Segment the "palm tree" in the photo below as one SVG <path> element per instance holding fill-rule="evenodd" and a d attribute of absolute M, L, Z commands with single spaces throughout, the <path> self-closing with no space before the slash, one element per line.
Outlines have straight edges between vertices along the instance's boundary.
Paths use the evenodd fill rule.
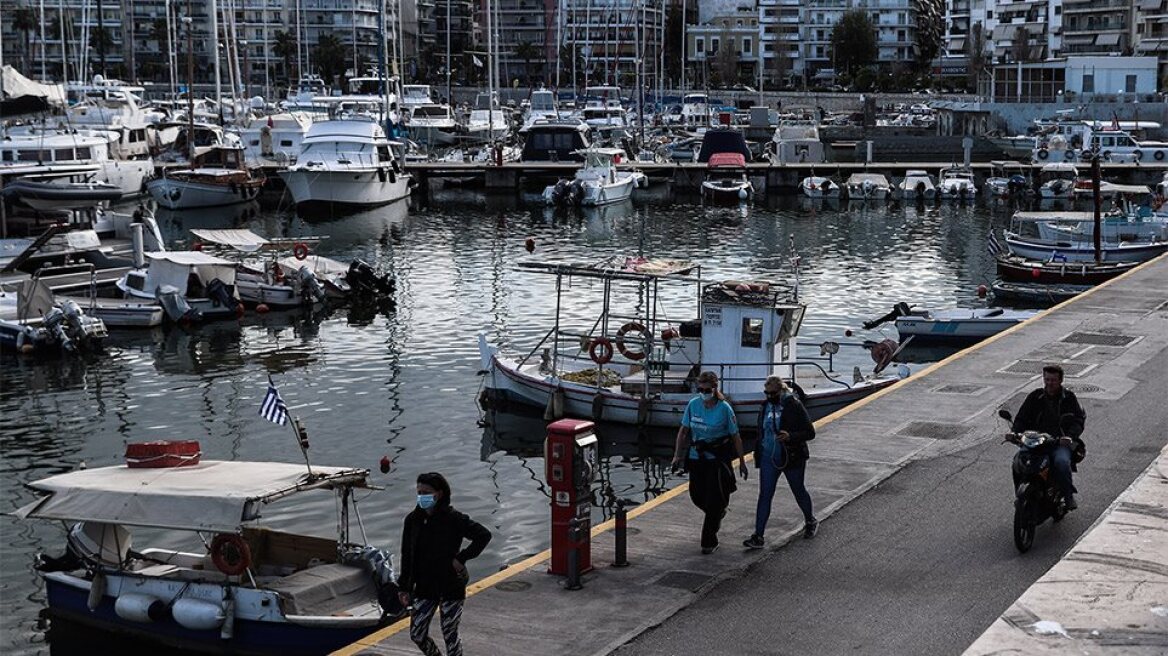
<path fill-rule="evenodd" d="M 277 31 L 273 37 L 273 51 L 275 55 L 283 59 L 284 67 L 284 74 L 289 78 L 289 82 L 293 83 L 292 68 L 293 57 L 296 55 L 298 46 L 296 38 L 293 34 L 283 31 Z"/>
<path fill-rule="evenodd" d="M 525 65 L 525 71 L 527 75 L 529 85 L 533 85 L 535 77 L 532 71 L 532 61 L 543 56 L 542 49 L 532 43 L 524 41 L 517 44 L 515 48 L 515 55 L 523 60 Z"/>
<path fill-rule="evenodd" d="M 31 7 L 20 7 L 13 14 L 11 26 L 15 31 L 24 33 L 24 39 L 22 57 L 24 73 L 31 74 L 31 35 L 39 26 L 36 13 Z"/>

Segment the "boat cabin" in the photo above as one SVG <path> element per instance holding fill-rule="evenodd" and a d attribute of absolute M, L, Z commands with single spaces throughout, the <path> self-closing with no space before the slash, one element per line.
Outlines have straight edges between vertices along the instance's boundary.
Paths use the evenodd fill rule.
<path fill-rule="evenodd" d="M 241 170 L 245 169 L 244 160 L 244 149 L 236 147 L 214 146 L 197 154 L 191 164 L 193 168 L 237 169 Z"/>
<path fill-rule="evenodd" d="M 803 319 L 805 306 L 790 300 L 789 289 L 771 283 L 727 281 L 707 285 L 702 289 L 701 308 L 701 368 L 718 373 L 720 390 L 729 395 L 740 393 L 757 393 L 766 377 L 776 374 L 788 379 L 794 378 L 793 365 L 781 365 L 777 363 L 793 361 L 795 353 L 795 340 Z"/>
<path fill-rule="evenodd" d="M 1040 172 L 1042 183 L 1058 180 L 1065 180 L 1074 181 L 1078 179 L 1079 173 L 1077 169 L 1073 164 L 1067 163 L 1051 163 L 1043 166 Z"/>
<path fill-rule="evenodd" d="M 744 163 L 751 161 L 752 155 L 742 133 L 736 130 L 725 128 L 708 130 L 704 135 L 697 162 L 708 163 L 713 155 L 719 153 L 737 153 L 742 156 Z"/>
<path fill-rule="evenodd" d="M 575 120 L 548 120 L 536 122 L 529 126 L 521 157 L 522 161 L 528 162 L 539 161 L 547 162 L 568 161 L 583 161 L 582 156 L 577 152 L 589 148 L 588 125 Z"/>
<path fill-rule="evenodd" d="M 202 298 L 210 284 L 216 280 L 229 287 L 233 295 L 236 278 L 236 263 L 231 261 L 198 251 L 168 251 L 145 254 L 149 261 L 147 270 L 129 271 L 125 285 L 139 296 L 153 297 L 159 288 L 172 287 L 182 295 L 191 298 Z"/>

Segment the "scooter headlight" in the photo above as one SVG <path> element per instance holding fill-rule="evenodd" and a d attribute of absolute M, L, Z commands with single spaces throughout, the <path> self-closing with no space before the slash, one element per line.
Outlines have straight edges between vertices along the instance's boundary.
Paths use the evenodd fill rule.
<path fill-rule="evenodd" d="M 1027 448 L 1034 448 L 1040 446 L 1043 442 L 1044 439 L 1042 433 L 1030 432 L 1025 432 L 1022 437 L 1022 444 Z"/>

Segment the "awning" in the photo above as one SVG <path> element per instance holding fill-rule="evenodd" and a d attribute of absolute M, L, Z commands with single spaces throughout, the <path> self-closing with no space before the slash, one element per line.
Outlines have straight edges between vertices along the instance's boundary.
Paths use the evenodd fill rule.
<path fill-rule="evenodd" d="M 1116 33 L 1111 33 L 1109 34 L 1101 34 L 1096 37 L 1095 45 L 1100 46 L 1115 46 L 1119 44 L 1120 34 Z"/>
<path fill-rule="evenodd" d="M 246 252 L 253 252 L 259 250 L 269 243 L 268 240 L 247 229 L 221 229 L 217 230 L 201 229 L 192 229 L 191 234 L 206 242 L 227 247 Z"/>
<path fill-rule="evenodd" d="M 308 480 L 306 466 L 286 463 L 259 462 L 204 461 L 198 465 L 166 468 L 131 468 L 122 466 L 88 469 L 57 475 L 28 484 L 33 489 L 50 495 L 15 511 L 16 517 L 71 521 L 87 521 L 136 526 L 233 533 L 244 523 L 260 518 L 264 505 L 296 492 L 345 485 L 364 488 L 369 470 L 334 467 L 313 467 L 314 478 Z"/>

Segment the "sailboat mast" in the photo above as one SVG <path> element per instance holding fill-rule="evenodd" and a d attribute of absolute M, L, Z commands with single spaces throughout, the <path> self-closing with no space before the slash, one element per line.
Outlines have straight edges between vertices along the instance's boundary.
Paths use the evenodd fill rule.
<path fill-rule="evenodd" d="M 183 17 L 182 22 L 187 26 L 187 71 L 188 81 L 187 88 L 188 110 L 188 132 L 187 136 L 188 156 L 193 166 L 195 155 L 193 84 L 194 80 L 193 34 L 193 13 L 192 0 L 188 0 L 187 11 L 188 15 Z"/>
<path fill-rule="evenodd" d="M 46 67 L 47 59 L 46 54 L 45 19 L 44 0 L 40 0 L 39 5 L 39 19 L 41 55 L 40 59 L 41 81 L 47 83 Z"/>
<path fill-rule="evenodd" d="M 495 74 L 493 22 L 492 4 L 491 0 L 486 0 L 487 28 L 487 52 L 488 60 L 487 64 L 488 82 L 488 99 L 487 103 L 488 111 L 488 141 L 493 142 L 493 134 L 494 130 L 493 119 L 493 111 L 495 88 Z"/>
<path fill-rule="evenodd" d="M 382 0 L 378 18 L 380 35 L 378 53 L 378 70 L 381 80 L 382 92 L 384 97 L 383 114 L 386 136 L 390 135 L 390 128 L 389 109 L 390 103 L 389 76 L 386 68 L 387 52 L 387 35 L 385 31 L 385 15 L 388 9 L 388 0 Z"/>
<path fill-rule="evenodd" d="M 210 10 L 212 25 L 212 40 L 211 45 L 213 65 L 213 71 L 215 90 L 215 100 L 222 118 L 222 99 L 220 57 L 219 49 L 220 45 L 219 38 L 218 5 L 217 0 L 210 0 Z"/>
<path fill-rule="evenodd" d="M 446 80 L 446 98 L 448 104 L 452 102 L 451 75 L 451 15 L 451 0 L 446 0 L 446 62 L 445 66 Z"/>

